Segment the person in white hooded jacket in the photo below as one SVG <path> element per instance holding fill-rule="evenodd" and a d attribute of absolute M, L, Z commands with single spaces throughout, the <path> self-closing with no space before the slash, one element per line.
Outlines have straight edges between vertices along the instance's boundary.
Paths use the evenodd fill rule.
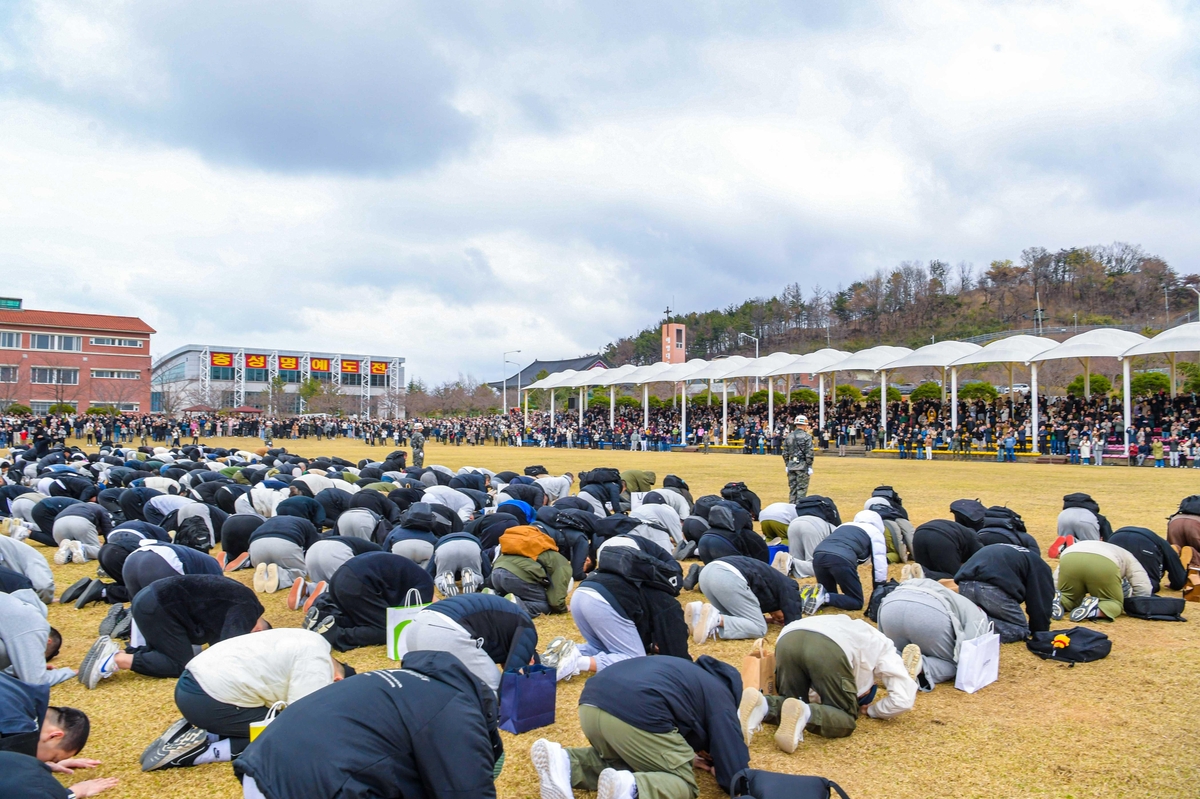
<path fill-rule="evenodd" d="M 812 562 L 814 574 L 818 582 L 818 586 L 805 586 L 801 593 L 805 601 L 804 615 L 811 615 L 825 604 L 838 609 L 856 611 L 864 608 L 863 588 L 858 572 L 858 565 L 867 562 L 872 564 L 873 587 L 887 581 L 887 547 L 882 519 L 876 511 L 864 510 L 857 513 L 852 522 L 839 526 L 814 548 Z"/>
<path fill-rule="evenodd" d="M 775 652 L 777 695 L 765 696 L 755 688 L 744 689 L 738 714 L 747 743 L 764 723 L 779 725 L 774 740 L 780 750 L 794 753 L 806 730 L 829 739 L 851 736 L 861 714 L 876 719 L 891 719 L 913 708 L 917 687 L 913 674 L 906 667 L 891 640 L 868 623 L 842 614 L 830 614 L 797 620 L 784 627 L 777 640 Z M 876 686 L 881 682 L 887 695 L 875 701 Z M 819 694 L 819 702 L 810 701 L 810 689 Z"/>

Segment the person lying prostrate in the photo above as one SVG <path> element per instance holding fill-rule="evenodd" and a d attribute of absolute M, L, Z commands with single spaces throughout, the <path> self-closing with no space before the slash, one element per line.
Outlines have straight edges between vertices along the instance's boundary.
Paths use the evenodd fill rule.
<path fill-rule="evenodd" d="M 101 545 L 100 537 L 108 535 L 114 527 L 111 515 L 98 504 L 82 502 L 68 506 L 56 515 L 53 524 L 53 535 L 61 550 L 54 556 L 56 563 L 75 562 L 80 563 L 96 559 Z M 63 549 L 70 550 L 70 558 L 64 556 Z"/>
<path fill-rule="evenodd" d="M 975 530 L 953 521 L 939 519 L 927 522 L 916 528 L 913 547 L 915 560 L 923 569 L 925 577 L 935 580 L 952 579 L 964 563 L 982 547 Z"/>
<path fill-rule="evenodd" d="M 444 597 L 455 596 L 459 591 L 456 581 L 461 581 L 462 593 L 474 593 L 484 586 L 491 573 L 491 560 L 483 556 L 480 540 L 465 531 L 442 536 L 437 540 L 433 554 L 426 567 L 430 574 L 434 576 L 435 585 Z"/>
<path fill-rule="evenodd" d="M 537 631 L 525 609 L 494 594 L 472 594 L 447 597 L 417 614 L 406 630 L 405 639 L 410 652 L 419 650 L 448 652 L 456 657 L 477 677 L 495 691 L 499 690 L 501 671 L 516 670 L 529 664 L 537 651 Z"/>
<path fill-rule="evenodd" d="M 873 588 L 887 581 L 887 547 L 882 519 L 876 511 L 862 510 L 855 515 L 853 522 L 841 525 L 816 547 L 813 556 L 813 566 L 818 585 L 815 589 L 802 592 L 805 602 L 804 613 L 810 616 L 825 604 L 838 609 L 855 611 L 864 608 L 864 593 L 857 566 L 868 561 L 872 564 Z"/>
<path fill-rule="evenodd" d="M 142 507 L 142 512 L 146 521 L 161 526 L 163 522 L 168 516 L 186 506 L 196 502 L 188 497 L 160 493 L 149 498 Z"/>
<path fill-rule="evenodd" d="M 1055 591 L 1053 573 L 1036 550 L 1009 544 L 995 544 L 982 547 L 962 567 L 954 577 L 959 593 L 979 606 L 987 613 L 1004 644 L 1025 640 L 1031 632 L 1048 631 Z M 1028 615 L 1020 608 L 1023 602 Z"/>
<path fill-rule="evenodd" d="M 740 556 L 730 556 L 715 560 L 704 567 L 699 577 L 699 587 L 708 602 L 689 602 L 686 614 L 694 644 L 702 643 L 710 637 L 725 639 L 750 639 L 764 637 L 768 631 L 766 615 L 773 616 L 776 623 L 787 624 L 802 617 L 802 603 L 797 582 L 757 559 Z"/>
<path fill-rule="evenodd" d="M 69 789 L 56 780 L 45 765 L 36 758 L 15 752 L 0 750 L 0 796 L 11 797 L 37 797 L 41 799 L 77 799 L 94 796 L 117 785 L 120 780 L 112 777 L 88 779 L 74 784 Z M 75 767 L 87 767 L 99 761 L 85 761 L 75 760 Z M 79 763 L 90 764 L 85 766 Z"/>
<path fill-rule="evenodd" d="M 319 531 L 308 519 L 287 515 L 270 517 L 251 533 L 249 546 L 250 560 L 255 567 L 254 584 L 255 590 L 261 593 L 273 593 L 281 588 L 293 585 L 297 579 L 303 579 L 305 567 L 305 553 L 310 546 L 321 539 Z"/>
<path fill-rule="evenodd" d="M 442 504 L 448 507 L 465 522 L 470 521 L 474 515 L 475 503 L 470 497 L 462 492 L 448 486 L 442 486 L 438 485 L 427 488 L 422 498 L 425 502 Z"/>
<path fill-rule="evenodd" d="M 1152 585 L 1152 592 L 1158 594 L 1163 576 L 1167 577 L 1170 590 L 1175 591 L 1182 589 L 1187 583 L 1187 569 L 1180 559 L 1180 554 L 1175 551 L 1165 539 L 1145 527 L 1128 526 L 1118 529 L 1109 539 L 1109 543 L 1119 546 L 1131 553 L 1143 567 Z"/>
<path fill-rule="evenodd" d="M 336 535 L 325 537 L 311 545 L 305 554 L 305 568 L 308 580 L 314 584 L 306 593 L 311 593 L 317 583 L 329 581 L 335 572 L 346 562 L 355 556 L 369 552 L 378 552 L 383 551 L 381 546 L 369 540 L 351 536 Z"/>
<path fill-rule="evenodd" d="M 324 507 L 313 498 L 300 495 L 294 495 L 280 502 L 275 508 L 275 516 L 292 516 L 306 519 L 311 522 L 319 531 L 324 524 L 326 518 Z"/>
<path fill-rule="evenodd" d="M 56 685 L 76 675 L 71 668 L 51 668 L 48 664 L 59 652 L 62 642 L 61 634 L 49 624 L 45 605 L 29 591 L 19 591 L 15 593 L 0 593 L 0 671 L 8 672 L 24 682 L 34 685 Z"/>
<path fill-rule="evenodd" d="M 1079 622 L 1091 619 L 1113 620 L 1123 613 L 1125 596 L 1150 596 L 1153 592 L 1153 585 L 1143 566 L 1127 549 L 1109 542 L 1088 540 L 1078 542 L 1061 551 L 1055 579 L 1060 607 L 1053 610 L 1052 617 L 1060 618 L 1063 612 L 1069 613 L 1071 621 Z"/>
<path fill-rule="evenodd" d="M 896 650 L 906 661 L 917 658 L 920 665 L 916 667 L 918 686 L 927 691 L 939 682 L 955 681 L 961 645 L 965 642 L 990 633 L 991 625 L 986 613 L 972 602 L 933 579 L 918 578 L 904 581 L 881 601 L 878 617 L 878 629 L 894 642 Z"/>
<path fill-rule="evenodd" d="M 573 473 L 567 472 L 557 477 L 549 474 L 539 475 L 535 480 L 543 490 L 550 504 L 569 495 L 574 481 Z"/>
<path fill-rule="evenodd" d="M 382 547 L 393 554 L 405 557 L 425 568 L 433 555 L 439 535 L 435 531 L 438 521 L 432 505 L 426 502 L 413 503 L 402 516 L 399 525 L 391 530 Z"/>
<path fill-rule="evenodd" d="M 339 536 L 353 537 L 382 544 L 391 529 L 391 524 L 385 520 L 375 512 L 366 508 L 350 508 L 342 513 L 335 523 L 334 528 Z"/>
<path fill-rule="evenodd" d="M 262 721 L 274 703 L 294 704 L 302 698 L 356 673 L 352 668 L 333 659 L 329 643 L 317 633 L 296 629 L 272 629 L 253 635 L 242 635 L 213 645 L 190 660 L 176 684 L 174 698 L 183 717 L 146 748 L 140 760 L 143 771 L 229 761 L 241 754 L 250 743 L 250 724 Z"/>
<path fill-rule="evenodd" d="M 494 562 L 490 580 L 493 589 L 499 593 L 513 595 L 532 617 L 549 613 L 561 613 L 566 611 L 566 600 L 572 580 L 572 565 L 559 551 L 555 540 L 538 528 L 531 525 L 519 525 L 505 530 L 499 539 L 501 554 Z"/>
<path fill-rule="evenodd" d="M 630 512 L 630 516 L 644 523 L 633 532 L 652 541 L 667 551 L 674 551 L 678 544 L 684 542 L 681 519 L 671 506 L 664 504 L 644 504 Z"/>
<path fill-rule="evenodd" d="M 221 528 L 220 537 L 222 550 L 226 557 L 225 570 L 232 571 L 250 566 L 249 549 L 251 534 L 266 521 L 256 514 L 232 514 L 226 519 Z"/>
<path fill-rule="evenodd" d="M 771 540 L 775 538 L 787 538 L 789 526 L 798 516 L 796 507 L 793 503 L 781 502 L 770 504 L 760 510 L 759 517 L 760 526 L 764 538 Z"/>
<path fill-rule="evenodd" d="M 422 568 L 408 558 L 382 551 L 365 553 L 351 558 L 334 573 L 323 592 L 315 593 L 304 620 L 305 627 L 322 635 L 339 651 L 347 651 L 358 647 L 385 644 L 387 608 L 407 605 L 409 590 L 415 589 L 421 605 L 432 601 L 434 586 L 432 577 Z"/>
<path fill-rule="evenodd" d="M 48 604 L 52 602 L 55 594 L 55 583 L 54 576 L 44 556 L 28 544 L 7 536 L 0 535 L 0 566 L 22 574 L 30 581 L 32 588 L 41 601 Z"/>

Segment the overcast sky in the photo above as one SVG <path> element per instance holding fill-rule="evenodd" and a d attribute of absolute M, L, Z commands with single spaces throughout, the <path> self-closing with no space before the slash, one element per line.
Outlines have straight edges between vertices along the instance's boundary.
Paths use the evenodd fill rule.
<path fill-rule="evenodd" d="M 463 374 L 498 380 L 503 350 L 523 349 L 522 359 L 575 357 L 657 321 L 664 306 L 700 311 L 776 291 L 792 281 L 829 288 L 906 259 L 988 262 L 1022 250 L 1130 240 L 1186 272 L 1200 271 L 1199 27 L 1195 5 L 1148 0 L 1111 2 L 661 3 L 500 4 L 365 2 L 10 2 L 0 2 L 0 295 L 23 297 L 30 307 L 139 315 L 158 330 L 155 354 L 192 342 L 403 355 L 411 375 L 435 382 Z"/>

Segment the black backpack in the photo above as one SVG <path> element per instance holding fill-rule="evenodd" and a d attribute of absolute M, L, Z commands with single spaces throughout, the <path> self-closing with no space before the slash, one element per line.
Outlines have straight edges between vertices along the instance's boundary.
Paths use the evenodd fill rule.
<path fill-rule="evenodd" d="M 209 529 L 202 519 L 198 517 L 188 517 L 181 523 L 176 531 L 173 543 L 203 552 L 208 553 L 212 547 Z"/>
<path fill-rule="evenodd" d="M 1180 503 L 1178 513 L 1190 515 L 1200 516 L 1200 495 L 1192 495 L 1183 499 Z"/>
<path fill-rule="evenodd" d="M 830 498 L 817 495 L 809 495 L 800 499 L 795 505 L 798 516 L 812 516 L 820 518 L 835 526 L 840 526 L 842 521 L 835 502 Z"/>
<path fill-rule="evenodd" d="M 583 472 L 579 475 L 580 485 L 581 487 L 589 485 L 599 485 L 607 483 L 614 483 L 619 485 L 621 481 L 620 473 L 618 469 L 610 467 L 599 467 L 592 470 Z"/>
<path fill-rule="evenodd" d="M 1106 635 L 1097 631 L 1082 627 L 1075 627 L 1068 630 L 1037 632 L 1033 633 L 1026 643 L 1029 650 L 1043 659 L 1052 659 L 1071 664 L 1094 661 L 1104 658 L 1111 652 L 1112 644 Z M 1055 638 L 1060 635 L 1066 636 L 1070 643 L 1062 648 L 1056 648 L 1053 643 Z"/>
<path fill-rule="evenodd" d="M 1186 606 L 1186 600 L 1182 598 L 1155 596 L 1138 596 L 1124 598 L 1124 613 L 1134 617 L 1149 620 L 1183 622 L 1187 619 L 1181 615 Z"/>
<path fill-rule="evenodd" d="M 982 528 L 987 514 L 987 510 L 978 499 L 961 499 L 951 503 L 950 508 L 956 522 L 964 526 L 977 531 Z"/>
<path fill-rule="evenodd" d="M 721 490 L 721 497 L 726 500 L 735 502 L 748 512 L 754 521 L 758 520 L 761 507 L 761 501 L 757 494 L 748 489 L 744 482 L 729 482 Z"/>
<path fill-rule="evenodd" d="M 1020 514 L 1010 508 L 1002 506 L 992 506 L 986 510 L 984 527 L 1000 527 L 1022 533 L 1028 532 Z"/>
<path fill-rule="evenodd" d="M 841 799 L 850 799 L 843 789 L 834 782 L 823 777 L 782 774 L 762 770 L 746 768 L 735 774 L 731 782 L 730 797 L 745 797 L 749 799 L 829 799 L 831 790 Z"/>
<path fill-rule="evenodd" d="M 902 507 L 902 497 L 896 492 L 892 486 L 882 485 L 873 490 L 871 497 L 881 497 L 886 499 L 893 505 L 897 507 Z"/>
<path fill-rule="evenodd" d="M 884 598 L 900 586 L 900 583 L 894 579 L 890 579 L 884 583 L 876 585 L 873 589 L 871 594 L 866 612 L 866 616 L 872 621 L 878 623 L 878 615 L 881 604 Z"/>
<path fill-rule="evenodd" d="M 548 474 L 548 472 L 544 466 L 540 465 L 532 465 L 524 468 L 524 475 L 527 476 L 535 477 Z"/>

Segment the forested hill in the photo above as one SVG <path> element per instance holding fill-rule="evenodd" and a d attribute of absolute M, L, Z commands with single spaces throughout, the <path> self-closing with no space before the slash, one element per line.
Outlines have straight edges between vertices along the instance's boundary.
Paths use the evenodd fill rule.
<path fill-rule="evenodd" d="M 1034 327 L 1039 295 L 1044 327 L 1119 324 L 1159 330 L 1190 312 L 1196 320 L 1196 296 L 1188 286 L 1200 286 L 1200 274 L 1179 275 L 1164 259 L 1146 253 L 1141 246 L 1118 242 L 1108 246 L 1081 247 L 1051 252 L 1037 246 L 1023 250 L 1019 261 L 997 260 L 982 268 L 966 263 L 908 261 L 837 289 L 789 284 L 777 297 L 749 299 L 723 309 L 672 315 L 670 320 L 688 325 L 687 357 L 706 359 L 729 354 L 754 355 L 754 342 L 737 334 L 746 333 L 760 338 L 759 354 L 783 350 L 803 353 L 827 344 L 849 351 L 884 343 L 916 348 L 932 340 L 959 339 L 998 331 Z M 652 327 L 608 345 L 604 354 L 615 365 L 652 363 L 660 359 L 660 319 Z"/>

